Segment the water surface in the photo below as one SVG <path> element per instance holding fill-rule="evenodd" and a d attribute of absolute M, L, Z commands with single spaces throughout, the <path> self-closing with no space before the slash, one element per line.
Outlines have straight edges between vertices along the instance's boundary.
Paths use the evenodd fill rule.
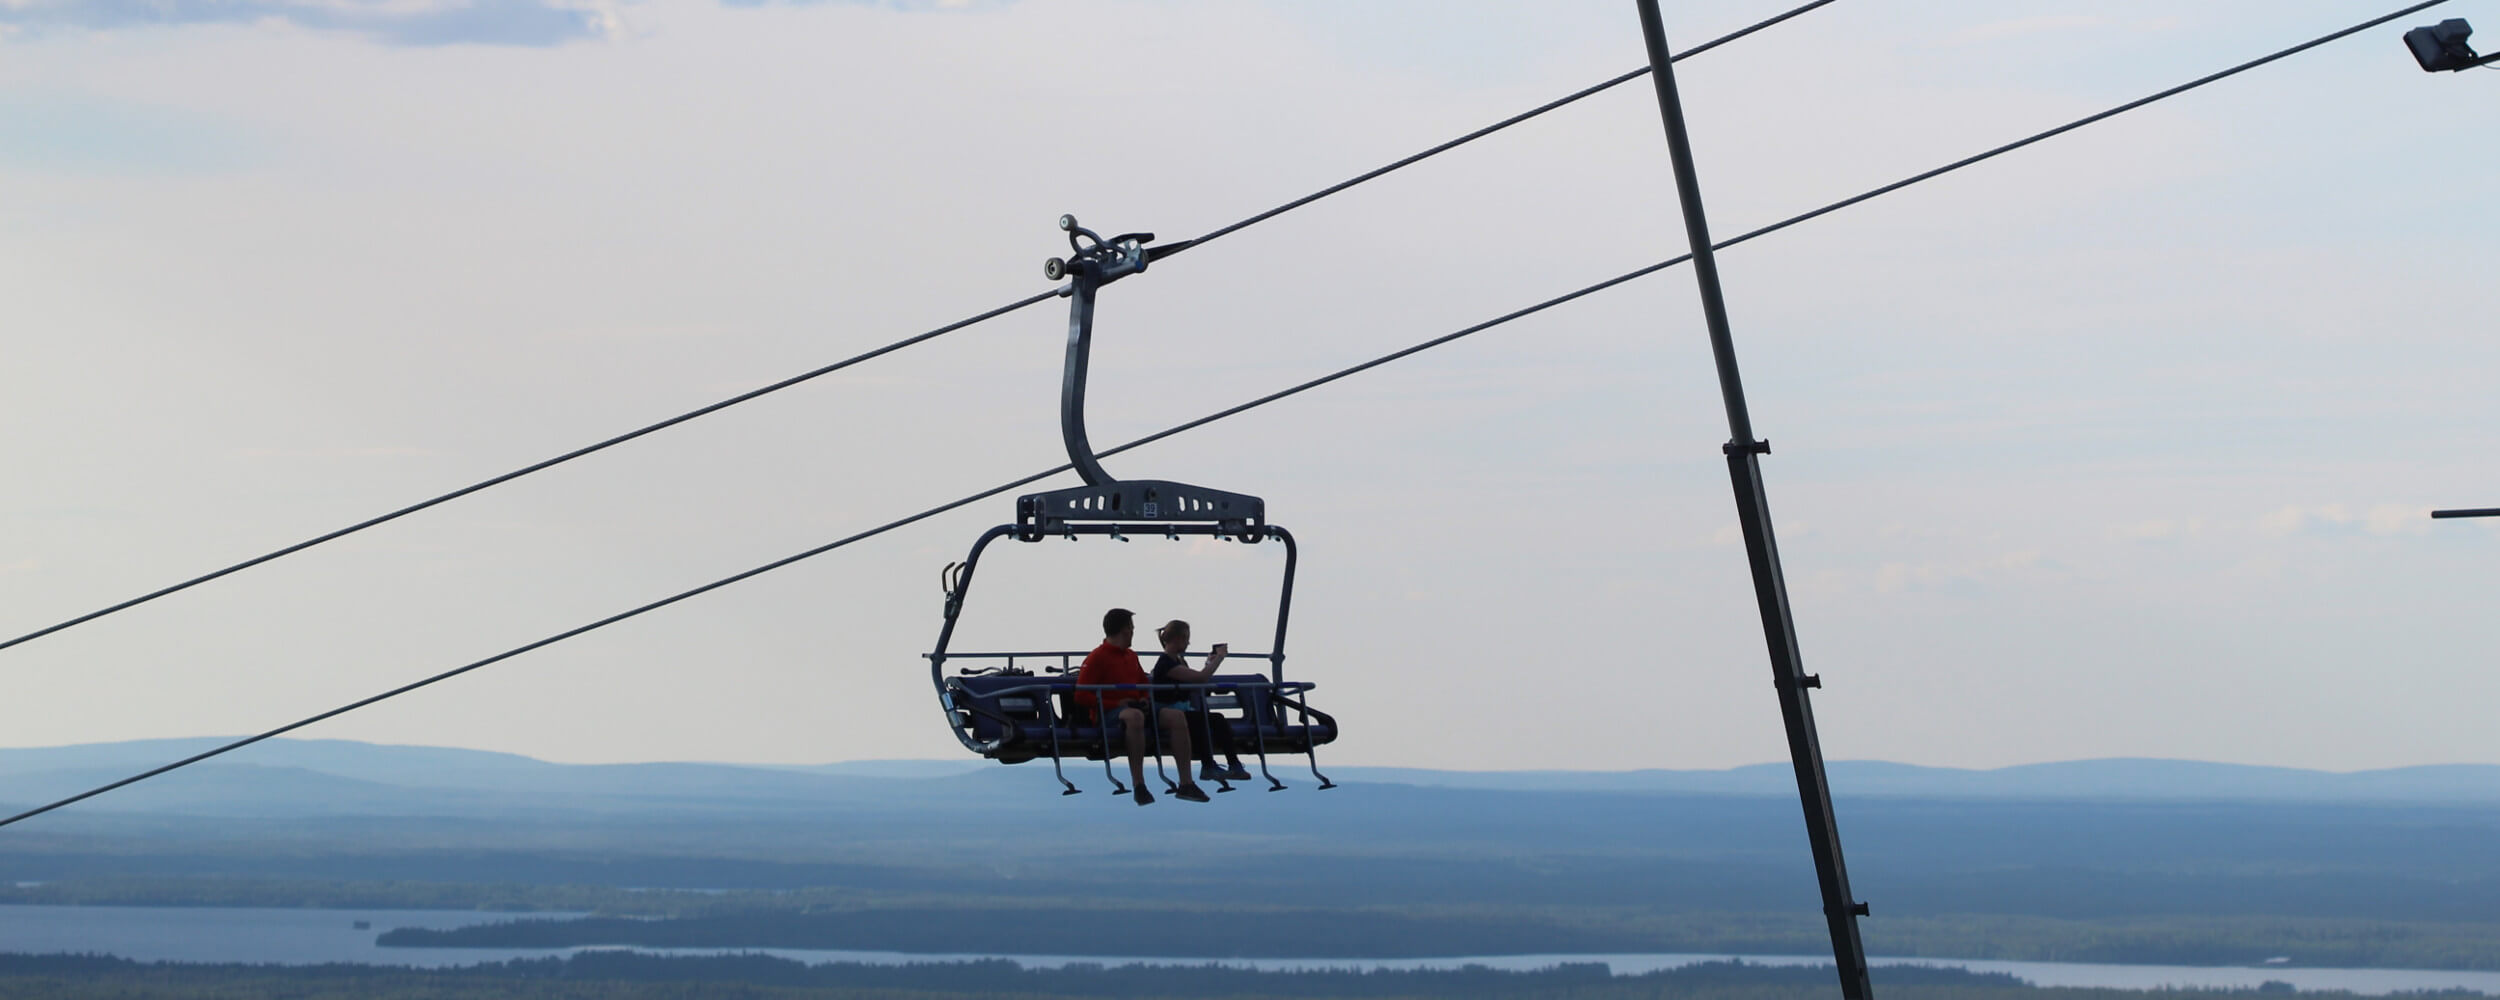
<path fill-rule="evenodd" d="M 397 928 L 445 929 L 515 919 L 568 919 L 575 913 L 516 914 L 476 911 L 0 905 L 0 948 L 13 953 L 80 953 L 112 955 L 142 961 L 289 964 L 354 963 L 432 968 L 569 954 L 583 949 L 451 948 L 384 948 L 375 943 L 379 934 Z M 1914 958 L 1874 958 L 1878 986 L 1883 965 L 1925 965 L 2007 973 L 2040 986 L 2145 989 L 2164 987 L 2238 988 L 2279 980 L 2303 990 L 2343 990 L 2364 994 L 2460 988 L 2500 997 L 2500 971 L 2161 966 Z M 1696 954 L 1555 954 L 1416 959 L 1200 959 L 783 949 L 635 949 L 646 953 L 666 955 L 766 954 L 814 964 L 840 962 L 891 964 L 1007 958 L 1031 968 L 1053 968 L 1075 963 L 1227 966 L 1267 970 L 1359 968 L 1446 969 L 1472 965 L 1528 971 L 1564 963 L 1604 962 L 1621 976 L 1733 958 L 1770 965 L 1829 964 L 1829 956 Z"/>

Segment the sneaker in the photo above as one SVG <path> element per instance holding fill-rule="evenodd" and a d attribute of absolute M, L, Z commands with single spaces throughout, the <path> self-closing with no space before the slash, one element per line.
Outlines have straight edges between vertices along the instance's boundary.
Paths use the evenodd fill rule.
<path fill-rule="evenodd" d="M 1133 799 L 1137 805 L 1143 806 L 1152 804 L 1156 799 L 1151 792 L 1142 787 L 1134 789 Z"/>
<path fill-rule="evenodd" d="M 1224 772 L 1224 776 L 1227 780 L 1238 781 L 1245 781 L 1250 780 L 1252 776 L 1251 772 L 1240 763 L 1236 761 L 1231 763 L 1228 769 Z"/>
<path fill-rule="evenodd" d="M 1200 788 L 1194 784 L 1179 786 L 1172 794 L 1177 798 L 1187 801 L 1204 803 L 1210 801 L 1209 796 Z"/>

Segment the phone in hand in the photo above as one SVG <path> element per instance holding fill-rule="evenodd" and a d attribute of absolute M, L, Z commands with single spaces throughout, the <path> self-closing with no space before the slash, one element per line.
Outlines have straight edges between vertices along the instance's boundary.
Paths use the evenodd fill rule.
<path fill-rule="evenodd" d="M 1211 648 L 1212 654 L 1220 656 L 1229 654 L 1229 643 L 1216 643 Z"/>

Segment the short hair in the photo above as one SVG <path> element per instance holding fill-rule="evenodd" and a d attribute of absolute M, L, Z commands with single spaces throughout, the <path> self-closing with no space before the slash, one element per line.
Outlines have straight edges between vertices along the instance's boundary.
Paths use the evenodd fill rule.
<path fill-rule="evenodd" d="M 1128 609 L 1115 607 L 1106 612 L 1103 619 L 1104 635 L 1109 636 L 1134 630 L 1134 614 Z"/>

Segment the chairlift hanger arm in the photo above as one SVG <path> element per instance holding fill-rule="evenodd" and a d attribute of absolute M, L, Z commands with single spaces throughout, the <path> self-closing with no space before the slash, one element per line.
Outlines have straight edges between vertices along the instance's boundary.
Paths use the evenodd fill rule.
<path fill-rule="evenodd" d="M 1101 286 L 1144 270 L 1154 258 L 1187 247 L 1188 242 L 1149 249 L 1154 233 L 1134 232 L 1105 237 L 1079 224 L 1073 215 L 1061 215 L 1059 225 L 1068 238 L 1072 256 L 1046 260 L 1043 272 L 1051 279 L 1067 278 L 1066 295 L 1071 299 L 1060 410 L 1063 443 L 1071 466 L 1083 482 L 1077 487 L 1019 497 L 1017 521 L 1026 528 L 1025 540 L 1064 532 L 1068 523 L 1110 521 L 1211 521 L 1223 528 L 1215 534 L 1233 534 L 1251 542 L 1263 537 L 1264 503 L 1257 497 L 1162 480 L 1119 480 L 1101 466 L 1087 431 L 1085 415 L 1095 303 Z"/>
<path fill-rule="evenodd" d="M 1079 224 L 1074 215 L 1061 215 L 1058 226 L 1067 233 L 1072 255 L 1068 258 L 1051 257 L 1044 265 L 1045 276 L 1053 280 L 1068 278 L 1067 292 L 1071 302 L 1060 417 L 1063 439 L 1071 463 L 1086 486 L 1101 486 L 1116 480 L 1100 466 L 1086 432 L 1084 410 L 1095 299 L 1101 286 L 1146 269 L 1151 259 L 1144 245 L 1155 239 L 1153 233 L 1128 233 L 1106 239 Z"/>

